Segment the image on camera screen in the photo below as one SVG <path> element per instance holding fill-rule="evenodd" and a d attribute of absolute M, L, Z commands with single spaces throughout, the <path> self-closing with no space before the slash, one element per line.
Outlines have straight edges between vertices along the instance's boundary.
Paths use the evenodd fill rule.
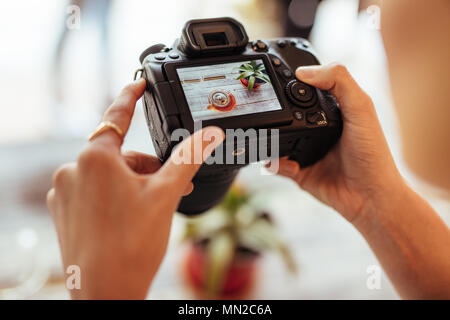
<path fill-rule="evenodd" d="M 194 121 L 215 119 L 240 115 L 266 112 L 282 109 L 262 59 L 243 61 L 211 65 L 178 68 L 177 72 L 190 110 Z"/>

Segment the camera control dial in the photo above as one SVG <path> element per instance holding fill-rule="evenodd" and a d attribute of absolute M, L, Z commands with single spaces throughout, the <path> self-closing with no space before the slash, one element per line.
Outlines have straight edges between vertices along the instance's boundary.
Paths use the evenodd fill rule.
<path fill-rule="evenodd" d="M 286 94 L 291 102 L 298 106 L 305 108 L 309 107 L 313 105 L 315 101 L 315 96 L 314 89 L 310 86 L 304 83 L 297 80 L 291 80 L 286 86 L 285 90 Z"/>

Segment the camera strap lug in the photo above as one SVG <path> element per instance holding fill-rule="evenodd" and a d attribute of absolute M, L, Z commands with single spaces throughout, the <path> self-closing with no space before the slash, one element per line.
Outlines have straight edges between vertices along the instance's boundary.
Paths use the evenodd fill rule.
<path fill-rule="evenodd" d="M 134 74 L 134 80 L 135 82 L 138 78 L 138 73 L 139 75 L 140 73 L 139 78 L 141 78 L 144 70 L 143 68 L 140 68 L 136 70 Z"/>

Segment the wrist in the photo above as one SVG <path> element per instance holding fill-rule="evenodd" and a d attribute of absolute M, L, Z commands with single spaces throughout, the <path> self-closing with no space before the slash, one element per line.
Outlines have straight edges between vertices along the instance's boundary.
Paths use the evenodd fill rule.
<path fill-rule="evenodd" d="M 80 266 L 81 272 L 80 279 L 81 277 L 80 289 L 70 289 L 71 298 L 77 300 L 96 300 L 129 299 L 138 300 L 145 299 L 151 282 L 151 278 L 148 272 L 141 272 L 140 268 L 136 265 L 134 269 L 124 264 L 118 265 L 112 262 L 108 263 L 95 261 L 90 263 L 85 263 Z"/>
<path fill-rule="evenodd" d="M 129 285 L 121 285 L 104 283 L 102 284 L 99 279 L 94 287 L 82 288 L 78 290 L 73 288 L 70 292 L 71 298 L 74 300 L 142 300 L 146 298 L 148 287 L 138 287 L 130 288 Z M 114 280 L 110 280 L 108 281 L 114 282 Z"/>
<path fill-rule="evenodd" d="M 375 229 L 377 225 L 387 223 L 388 219 L 392 219 L 395 218 L 395 213 L 403 208 L 412 191 L 406 183 L 399 173 L 391 179 L 381 186 L 376 190 L 372 190 L 369 196 L 365 197 L 364 205 L 362 207 L 359 213 L 351 223 L 363 234 L 367 234 Z"/>

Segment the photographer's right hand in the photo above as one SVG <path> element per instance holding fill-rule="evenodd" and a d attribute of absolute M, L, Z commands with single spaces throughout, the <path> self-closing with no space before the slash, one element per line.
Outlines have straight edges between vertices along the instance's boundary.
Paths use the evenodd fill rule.
<path fill-rule="evenodd" d="M 343 66 L 332 64 L 326 66 L 300 67 L 295 74 L 300 80 L 324 90 L 329 90 L 337 99 L 342 115 L 344 125 L 341 139 L 325 157 L 311 167 L 300 168 L 297 162 L 286 159 L 279 160 L 279 173 L 292 179 L 302 188 L 326 204 L 334 208 L 360 231 L 374 252 L 401 297 L 413 299 L 433 298 L 438 299 L 450 299 L 450 230 L 426 201 L 425 201 L 406 184 L 396 167 L 384 136 L 371 99 L 365 94 Z"/>
<path fill-rule="evenodd" d="M 299 67 L 295 73 L 299 80 L 324 90 L 329 90 L 337 99 L 342 115 L 344 125 L 341 139 L 323 159 L 310 167 L 300 168 L 297 162 L 286 159 L 280 159 L 278 173 L 294 180 L 298 185 L 321 201 L 335 209 L 351 222 L 356 223 L 362 215 L 367 206 L 389 204 L 391 194 L 398 194 L 405 184 L 396 167 L 379 123 L 373 103 L 368 95 L 357 84 L 345 67 L 337 64 L 332 64 L 324 66 Z"/>

